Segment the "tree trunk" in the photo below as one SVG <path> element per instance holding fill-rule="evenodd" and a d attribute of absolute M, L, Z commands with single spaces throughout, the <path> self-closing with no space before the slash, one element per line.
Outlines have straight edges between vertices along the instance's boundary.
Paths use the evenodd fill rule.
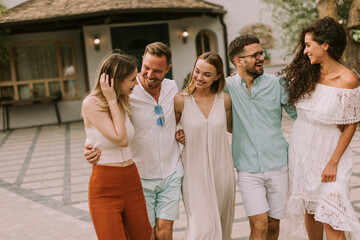
<path fill-rule="evenodd" d="M 349 16 L 348 20 L 347 27 L 348 44 L 343 57 L 343 61 L 344 65 L 354 72 L 358 77 L 360 80 L 360 43 L 356 43 L 352 38 L 352 29 L 360 29 L 360 0 L 353 0 L 349 8 Z"/>
<path fill-rule="evenodd" d="M 341 61 L 345 66 L 355 73 L 360 80 L 360 44 L 353 41 L 352 36 L 352 29 L 360 29 L 360 0 L 353 0 L 350 5 L 349 9 L 349 13 L 348 22 L 346 28 L 347 37 L 348 43 L 342 58 Z M 338 15 L 337 13 L 339 0 L 319 0 L 317 5 L 319 12 L 319 18 L 324 18 L 322 17 L 328 16 L 332 17 L 336 20 L 338 20 Z"/>
<path fill-rule="evenodd" d="M 360 29 L 360 0 L 353 0 L 349 8 L 349 14 L 347 26 L 348 29 Z"/>
<path fill-rule="evenodd" d="M 319 12 L 319 17 L 320 19 L 326 16 L 329 16 L 335 19 L 336 20 L 338 20 L 338 16 L 337 12 L 338 2 L 340 0 L 319 0 L 317 4 L 317 5 Z"/>

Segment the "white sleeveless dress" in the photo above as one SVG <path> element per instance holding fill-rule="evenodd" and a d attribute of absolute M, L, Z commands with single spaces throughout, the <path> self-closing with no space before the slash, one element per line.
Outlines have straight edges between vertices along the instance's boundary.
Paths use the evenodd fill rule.
<path fill-rule="evenodd" d="M 187 230 L 187 240 L 226 240 L 231 238 L 232 227 L 234 215 L 235 195 L 235 184 L 234 171 L 227 134 L 226 119 L 226 113 L 224 105 L 224 93 L 216 94 L 211 112 L 206 119 L 192 96 L 185 96 L 184 107 L 181 119 L 181 123 L 184 130 L 186 141 L 185 146 L 182 152 L 182 159 L 184 167 L 183 192 L 183 199 L 186 211 L 188 223 Z"/>
<path fill-rule="evenodd" d="M 352 171 L 353 161 L 353 155 L 351 150 L 348 146 L 338 164 L 336 182 L 321 182 L 321 175 L 326 165 L 330 159 L 338 143 L 341 133 L 336 124 L 351 124 L 359 121 L 360 117 L 360 87 L 356 89 L 343 89 L 317 84 L 315 91 L 311 94 L 310 98 L 303 100 L 296 104 L 297 114 L 297 118 L 294 124 L 291 137 L 289 149 L 289 191 L 287 207 L 287 216 L 283 223 L 282 229 L 283 235 L 292 234 L 299 238 L 300 235 L 307 239 L 304 223 L 304 210 L 307 209 L 308 213 L 314 214 L 316 220 L 331 225 L 334 229 L 347 232 L 348 239 L 360 239 L 360 223 L 355 214 L 349 198 L 350 183 L 349 183 Z"/>

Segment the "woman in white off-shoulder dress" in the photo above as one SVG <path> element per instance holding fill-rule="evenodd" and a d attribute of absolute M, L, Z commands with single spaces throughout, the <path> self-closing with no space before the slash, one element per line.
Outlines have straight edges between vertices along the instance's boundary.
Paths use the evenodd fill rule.
<path fill-rule="evenodd" d="M 327 239 L 353 239 L 360 239 L 360 223 L 352 206 L 349 196 L 350 185 L 349 183 L 352 171 L 353 157 L 349 144 L 356 129 L 356 125 L 360 118 L 360 90 L 357 76 L 338 62 L 346 46 L 346 37 L 343 27 L 333 19 L 329 17 L 325 17 L 308 26 L 302 30 L 297 54 L 292 63 L 283 71 L 286 75 L 286 84 L 289 94 L 289 103 L 296 106 L 298 116 L 293 127 L 289 150 L 289 196 L 287 210 L 287 216 L 283 223 L 281 235 L 288 239 L 291 234 L 300 237 L 304 217 L 308 239 L 323 239 L 324 228 Z"/>

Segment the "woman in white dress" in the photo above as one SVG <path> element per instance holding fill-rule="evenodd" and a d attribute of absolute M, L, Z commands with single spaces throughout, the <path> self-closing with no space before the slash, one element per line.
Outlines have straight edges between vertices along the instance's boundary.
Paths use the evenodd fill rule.
<path fill-rule="evenodd" d="M 284 232 L 293 229 L 300 229 L 299 220 L 305 216 L 305 222 L 308 238 L 312 240 L 323 240 L 323 228 L 327 239 L 346 239 L 347 234 L 354 239 L 360 239 L 360 225 L 349 198 L 349 182 L 352 171 L 353 156 L 349 146 L 360 117 L 360 93 L 357 76 L 338 61 L 342 55 L 346 45 L 346 36 L 343 26 L 330 17 L 325 17 L 306 27 L 302 31 L 298 45 L 298 51 L 291 64 L 282 71 L 286 74 L 286 85 L 289 95 L 289 103 L 296 106 L 298 116 L 293 127 L 289 150 L 289 196 L 287 210 L 288 217 L 284 222 Z M 342 125 L 343 131 L 339 130 Z"/>
<path fill-rule="evenodd" d="M 182 154 L 182 159 L 184 167 L 184 176 L 182 189 L 185 208 L 188 222 L 187 233 L 187 240 L 223 240 L 230 239 L 234 216 L 235 200 L 235 185 L 234 170 L 230 152 L 230 148 L 226 131 L 231 132 L 231 102 L 230 95 L 222 92 L 225 82 L 222 59 L 217 53 L 206 52 L 197 58 L 188 86 L 185 90 L 175 96 L 175 106 L 176 121 L 181 123 L 186 139 L 186 145 L 184 135 L 176 138 L 185 144 Z"/>
<path fill-rule="evenodd" d="M 231 97 L 222 91 L 225 85 L 225 80 L 223 72 L 223 63 L 221 57 L 217 54 L 209 52 L 203 54 L 197 58 L 188 86 L 185 90 L 175 96 L 174 104 L 177 123 L 181 122 L 184 132 L 177 132 L 177 139 L 185 145 L 181 155 L 184 167 L 184 176 L 182 190 L 188 223 L 186 240 L 226 240 L 231 238 L 232 227 L 234 215 L 235 199 L 235 182 L 233 166 L 227 132 L 231 132 Z M 183 133 L 186 136 L 186 145 L 185 140 Z"/>

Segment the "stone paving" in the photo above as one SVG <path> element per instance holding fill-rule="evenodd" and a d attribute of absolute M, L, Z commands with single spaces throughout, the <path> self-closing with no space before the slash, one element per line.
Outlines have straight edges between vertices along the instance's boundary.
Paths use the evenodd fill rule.
<path fill-rule="evenodd" d="M 90 240 L 96 238 L 89 214 L 87 198 L 88 179 L 91 173 L 91 166 L 83 159 L 82 155 L 85 138 L 83 122 L 73 122 L 60 125 L 52 125 L 12 130 L 0 134 L 0 239 L 11 239 L 18 240 L 27 239 L 46 240 L 59 239 L 63 240 L 82 239 Z M 359 218 L 360 216 L 360 132 L 358 129 L 351 144 L 355 157 L 355 161 L 351 183 L 351 200 Z M 249 231 L 249 223 L 245 215 L 239 190 L 237 188 L 235 218 L 233 229 L 232 238 L 239 240 L 248 239 Z M 184 208 L 181 202 L 179 221 L 175 221 L 174 228 L 174 239 L 184 239 L 186 235 L 186 217 Z M 284 115 L 283 127 L 284 135 L 288 140 L 293 121 Z"/>

